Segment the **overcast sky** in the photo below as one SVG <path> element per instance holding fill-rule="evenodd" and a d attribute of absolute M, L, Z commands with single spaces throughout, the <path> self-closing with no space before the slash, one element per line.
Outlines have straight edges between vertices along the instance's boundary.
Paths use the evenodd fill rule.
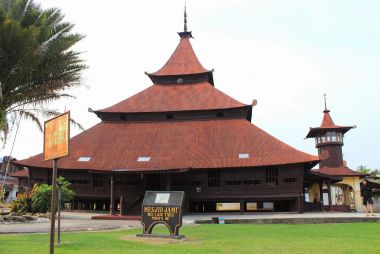
<path fill-rule="evenodd" d="M 284 0 L 188 0 L 188 28 L 193 31 L 192 44 L 203 66 L 208 69 L 214 68 L 215 87 L 240 101 L 249 104 L 256 98 L 259 104 L 253 109 L 252 123 L 297 149 L 316 155 L 314 141 L 304 139 L 310 127 L 318 127 L 322 121 L 323 94 L 327 92 L 328 104 L 334 122 L 339 125 L 357 125 L 356 129 L 350 131 L 345 135 L 344 158 L 350 167 L 356 169 L 360 164 L 373 168 L 380 168 L 380 118 L 379 114 L 380 74 L 380 1 L 330 0 L 308 1 Z M 142 0 L 136 1 L 114 0 L 101 1 L 85 0 L 34 0 L 44 7 L 59 7 L 66 16 L 66 20 L 75 24 L 75 31 L 87 36 L 75 48 L 82 52 L 90 68 L 83 73 L 83 84 L 87 87 L 70 91 L 77 96 L 77 100 L 66 100 L 51 106 L 62 111 L 66 108 L 86 129 L 98 123 L 99 119 L 94 114 L 87 112 L 88 108 L 99 109 L 110 106 L 150 86 L 151 82 L 144 72 L 154 72 L 164 64 L 180 41 L 176 32 L 183 30 L 183 0 Z M 12 156 L 21 159 L 41 152 L 43 136 L 34 125 L 22 120 Z M 9 143 L 1 155 L 9 155 L 11 141 Z M 72 134 L 76 135 L 81 131 L 73 128 Z"/>

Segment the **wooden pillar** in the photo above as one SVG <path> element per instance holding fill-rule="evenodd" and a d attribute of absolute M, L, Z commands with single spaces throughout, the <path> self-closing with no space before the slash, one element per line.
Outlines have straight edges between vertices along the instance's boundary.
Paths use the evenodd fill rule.
<path fill-rule="evenodd" d="M 329 209 L 331 212 L 332 208 L 332 204 L 331 191 L 331 183 L 329 179 L 327 182 L 328 187 L 328 191 L 329 205 Z"/>
<path fill-rule="evenodd" d="M 120 201 L 120 215 L 123 215 L 124 213 L 123 209 L 124 209 L 123 201 L 123 197 L 121 194 Z"/>
<path fill-rule="evenodd" d="M 112 173 L 111 175 L 111 179 L 110 183 L 111 187 L 110 194 L 110 214 L 113 215 L 115 214 L 115 205 L 114 188 L 114 178 Z"/>
<path fill-rule="evenodd" d="M 242 200 L 241 198 L 240 203 L 240 214 L 242 215 L 243 214 L 245 209 L 244 210 L 245 206 L 244 208 L 245 203 L 243 198 Z"/>
<path fill-rule="evenodd" d="M 172 175 L 169 174 L 165 175 L 165 189 L 166 191 L 170 191 L 171 189 L 171 176 Z"/>
<path fill-rule="evenodd" d="M 321 209 L 321 211 L 324 211 L 324 207 L 323 194 L 323 188 L 322 190 L 323 185 L 323 181 L 319 182 L 319 188 L 320 192 L 319 201 Z"/>
<path fill-rule="evenodd" d="M 298 213 L 301 213 L 299 214 L 303 213 L 304 209 L 303 206 L 304 208 L 304 195 L 302 195 L 297 198 L 298 208 Z"/>

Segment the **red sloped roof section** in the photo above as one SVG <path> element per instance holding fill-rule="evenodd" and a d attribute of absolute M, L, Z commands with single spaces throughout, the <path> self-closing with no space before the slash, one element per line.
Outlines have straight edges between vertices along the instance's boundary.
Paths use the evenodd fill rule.
<path fill-rule="evenodd" d="M 340 131 L 344 134 L 348 131 L 353 128 L 355 128 L 355 126 L 340 126 L 335 124 L 332 119 L 329 113 L 330 111 L 326 109 L 326 110 L 323 111 L 324 115 L 323 116 L 322 122 L 320 127 L 312 128 L 311 127 L 306 137 L 307 138 L 311 138 L 324 133 L 327 131 L 331 130 L 332 131 Z"/>
<path fill-rule="evenodd" d="M 247 121 L 242 119 L 189 121 L 167 122 L 133 123 L 124 122 L 102 122 L 90 129 L 71 139 L 71 149 L 70 156 L 60 159 L 58 163 L 58 168 L 100 170 L 106 171 L 115 170 L 128 171 L 132 172 L 187 169 L 224 168 L 265 166 L 298 163 L 309 163 L 314 164 L 319 161 L 318 157 L 301 152 L 283 143 Z M 42 154 L 15 163 L 26 166 L 50 168 L 52 163 L 42 161 Z M 151 157 L 149 162 L 137 162 L 138 157 Z M 239 159 L 239 153 L 249 153 L 249 158 Z M 88 162 L 81 162 L 77 160 L 81 157 L 92 157 Z"/>
<path fill-rule="evenodd" d="M 28 178 L 29 176 L 29 170 L 27 169 L 24 169 L 20 170 L 10 174 L 10 176 L 15 177 L 24 178 Z"/>
<path fill-rule="evenodd" d="M 246 104 L 241 103 L 220 91 L 207 82 L 195 84 L 165 85 L 153 85 L 137 94 L 108 108 L 97 111 L 100 112 L 160 112 L 175 111 L 198 110 L 233 108 L 246 106 Z"/>
<path fill-rule="evenodd" d="M 325 110 L 324 113 L 323 119 L 321 124 L 321 128 L 332 128 L 336 127 L 336 126 L 333 121 L 329 113 L 329 110 Z"/>
<path fill-rule="evenodd" d="M 363 174 L 359 172 L 352 170 L 347 167 L 343 166 L 339 167 L 325 167 L 317 169 L 313 169 L 312 171 L 321 173 L 326 175 L 335 176 L 364 176 L 367 174 Z"/>
<path fill-rule="evenodd" d="M 149 75 L 156 76 L 183 75 L 190 74 L 196 74 L 210 72 L 210 71 L 205 69 L 201 64 L 198 59 L 192 47 L 188 37 L 180 38 L 180 41 L 177 47 L 169 59 L 166 63 L 161 69 Z"/>

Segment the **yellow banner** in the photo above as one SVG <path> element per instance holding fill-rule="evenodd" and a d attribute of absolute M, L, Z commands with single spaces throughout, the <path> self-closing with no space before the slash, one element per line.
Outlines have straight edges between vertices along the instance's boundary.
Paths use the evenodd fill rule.
<path fill-rule="evenodd" d="M 44 160 L 50 160 L 55 159 L 69 155 L 69 146 L 70 124 L 70 111 L 65 113 L 47 121 L 44 124 Z"/>

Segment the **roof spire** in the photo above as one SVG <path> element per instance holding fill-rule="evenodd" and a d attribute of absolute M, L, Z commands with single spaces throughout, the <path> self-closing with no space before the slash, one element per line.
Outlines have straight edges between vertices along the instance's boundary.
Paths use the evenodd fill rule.
<path fill-rule="evenodd" d="M 183 31 L 178 33 L 179 34 L 181 38 L 193 38 L 191 32 L 192 31 L 188 31 L 187 26 L 187 9 L 186 2 L 185 0 L 184 11 L 184 29 Z"/>
<path fill-rule="evenodd" d="M 186 6 L 186 2 L 185 0 L 184 13 L 184 32 L 187 32 L 187 17 Z"/>
<path fill-rule="evenodd" d="M 327 108 L 327 104 L 326 93 L 324 93 L 324 104 L 325 108 L 323 112 L 329 112 L 329 110 Z"/>

